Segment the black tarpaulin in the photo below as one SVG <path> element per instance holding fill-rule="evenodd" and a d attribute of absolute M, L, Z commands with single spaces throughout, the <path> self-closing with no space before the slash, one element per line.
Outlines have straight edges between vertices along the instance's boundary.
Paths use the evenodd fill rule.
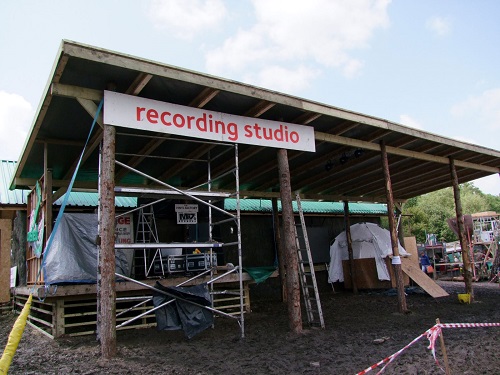
<path fill-rule="evenodd" d="M 170 300 L 174 301 L 159 309 L 155 310 L 158 330 L 178 330 L 182 329 L 189 339 L 213 325 L 213 312 L 189 302 L 193 302 L 203 306 L 211 306 L 211 300 L 207 284 L 205 283 L 199 285 L 187 287 L 165 287 L 157 281 L 155 288 L 169 293 L 172 297 L 166 295 L 158 292 L 153 292 L 153 301 L 155 308 Z M 183 298 L 181 300 L 173 297 Z"/>

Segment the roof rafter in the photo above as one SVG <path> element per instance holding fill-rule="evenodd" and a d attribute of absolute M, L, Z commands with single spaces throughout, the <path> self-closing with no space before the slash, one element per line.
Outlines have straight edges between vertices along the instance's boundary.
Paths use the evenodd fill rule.
<path fill-rule="evenodd" d="M 376 151 L 380 151 L 380 145 L 355 139 L 343 137 L 326 133 L 315 132 L 315 136 L 317 140 L 322 140 L 328 142 L 347 145 Z M 386 146 L 388 154 L 393 154 L 407 157 L 422 160 L 445 164 L 449 164 L 449 160 L 447 158 L 398 148 L 390 146 Z M 492 173 L 500 173 L 500 168 L 467 162 L 459 160 L 455 160 L 455 165 L 457 166 L 480 170 Z"/>

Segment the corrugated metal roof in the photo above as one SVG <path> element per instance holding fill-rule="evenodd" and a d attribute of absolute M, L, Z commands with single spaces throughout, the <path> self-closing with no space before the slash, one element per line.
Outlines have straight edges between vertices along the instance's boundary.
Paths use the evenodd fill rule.
<path fill-rule="evenodd" d="M 26 205 L 29 192 L 29 190 L 23 190 L 19 189 L 13 190 L 9 190 L 10 183 L 14 174 L 16 163 L 15 161 L 1 160 L 0 163 L 0 204 L 5 205 Z M 87 207 L 98 207 L 98 194 L 91 192 L 71 192 L 68 202 L 68 206 Z M 115 197 L 115 203 L 117 207 L 137 207 L 137 198 L 129 197 Z M 61 205 L 64 196 L 55 201 L 53 205 Z"/>
<path fill-rule="evenodd" d="M 98 207 L 98 193 L 86 192 L 71 192 L 67 205 L 71 206 L 86 207 Z M 131 207 L 137 207 L 137 198 L 133 197 L 115 197 L 115 203 L 116 207 L 124 207 L 122 208 Z M 61 205 L 64 198 L 64 196 L 57 200 L 54 204 L 57 205 Z"/>
<path fill-rule="evenodd" d="M 305 201 L 301 201 L 302 208 L 304 213 L 333 214 L 344 214 L 343 202 L 327 202 Z M 352 214 L 377 215 L 387 215 L 387 209 L 386 204 L 349 202 L 349 212 Z M 272 205 L 271 200 L 261 199 L 240 199 L 240 210 L 246 212 L 272 212 Z M 229 211 L 233 211 L 236 210 L 236 199 L 225 199 L 224 208 Z M 296 202 L 293 202 L 293 208 L 296 213 L 297 211 L 297 207 Z M 278 208 L 281 212 L 281 204 L 278 200 Z"/>
<path fill-rule="evenodd" d="M 17 164 L 15 161 L 1 160 L 0 163 L 0 204 L 11 205 L 23 205 L 27 203 L 27 199 L 28 191 L 19 189 L 13 190 L 9 190 L 10 183 L 15 171 L 16 165 Z"/>

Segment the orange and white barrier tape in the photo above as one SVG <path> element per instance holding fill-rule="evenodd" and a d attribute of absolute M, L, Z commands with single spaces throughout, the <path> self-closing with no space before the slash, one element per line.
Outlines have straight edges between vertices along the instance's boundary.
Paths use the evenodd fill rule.
<path fill-rule="evenodd" d="M 429 345 L 427 348 L 431 350 L 433 356 L 438 366 L 440 366 L 436 357 L 435 350 L 435 340 L 440 336 L 442 328 L 469 328 L 492 327 L 500 327 L 500 323 L 441 323 L 435 325 L 413 340 L 408 344 L 404 347 L 390 356 L 387 357 L 375 364 L 356 374 L 357 375 L 363 375 L 380 366 L 383 364 L 385 364 L 383 368 L 376 374 L 382 374 L 386 367 L 398 356 L 405 350 L 421 339 L 421 338 L 426 336 L 429 341 Z"/>

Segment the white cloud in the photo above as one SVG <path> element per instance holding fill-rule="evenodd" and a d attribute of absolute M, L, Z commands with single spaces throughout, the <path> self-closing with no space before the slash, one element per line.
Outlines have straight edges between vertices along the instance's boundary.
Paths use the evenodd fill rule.
<path fill-rule="evenodd" d="M 442 17 L 434 16 L 427 21 L 426 26 L 427 28 L 439 36 L 445 36 L 451 33 L 452 26 L 451 22 L 448 18 Z"/>
<path fill-rule="evenodd" d="M 425 128 L 416 120 L 410 116 L 406 114 L 402 114 L 401 116 L 400 114 L 400 118 L 399 122 L 403 125 L 417 129 L 422 130 Z"/>
<path fill-rule="evenodd" d="M 483 193 L 490 194 L 497 196 L 500 195 L 500 178 L 497 174 L 485 177 L 473 181 L 474 185 L 480 189 Z"/>
<path fill-rule="evenodd" d="M 227 14 L 227 10 L 222 0 L 184 0 L 180 1 L 174 0 L 152 0 L 149 11 L 149 15 L 157 28 L 171 31 L 178 37 L 182 39 L 191 39 L 197 34 L 206 32 L 209 29 L 218 28 Z"/>
<path fill-rule="evenodd" d="M 31 104 L 19 95 L 0 91 L 0 135 L 0 159 L 5 160 L 17 160 L 22 150 L 32 118 L 34 114 Z"/>
<path fill-rule="evenodd" d="M 325 0 L 296 1 L 286 0 L 253 0 L 256 22 L 252 27 L 240 30 L 237 34 L 226 40 L 223 45 L 206 53 L 207 68 L 211 73 L 228 75 L 228 69 L 237 74 L 244 72 L 264 70 L 270 65 L 298 65 L 291 70 L 302 70 L 306 64 L 310 67 L 305 70 L 313 71 L 318 69 L 310 66 L 338 69 L 347 77 L 356 76 L 363 64 L 349 54 L 354 50 L 367 47 L 374 32 L 389 25 L 387 10 L 390 0 L 339 0 L 335 1 Z"/>
<path fill-rule="evenodd" d="M 453 106 L 451 110 L 452 115 L 457 118 L 468 120 L 469 124 L 477 128 L 479 124 L 483 124 L 491 130 L 496 130 L 500 129 L 500 88 L 485 90 L 484 92 L 477 96 L 469 98 Z"/>
<path fill-rule="evenodd" d="M 280 66 L 273 65 L 264 68 L 255 74 L 249 74 L 244 77 L 244 81 L 249 82 L 258 86 L 266 87 L 270 87 L 274 90 L 290 93 L 295 93 L 309 86 L 311 80 L 318 76 L 319 72 L 318 71 L 304 66 L 300 66 L 294 69 L 290 69 Z"/>

